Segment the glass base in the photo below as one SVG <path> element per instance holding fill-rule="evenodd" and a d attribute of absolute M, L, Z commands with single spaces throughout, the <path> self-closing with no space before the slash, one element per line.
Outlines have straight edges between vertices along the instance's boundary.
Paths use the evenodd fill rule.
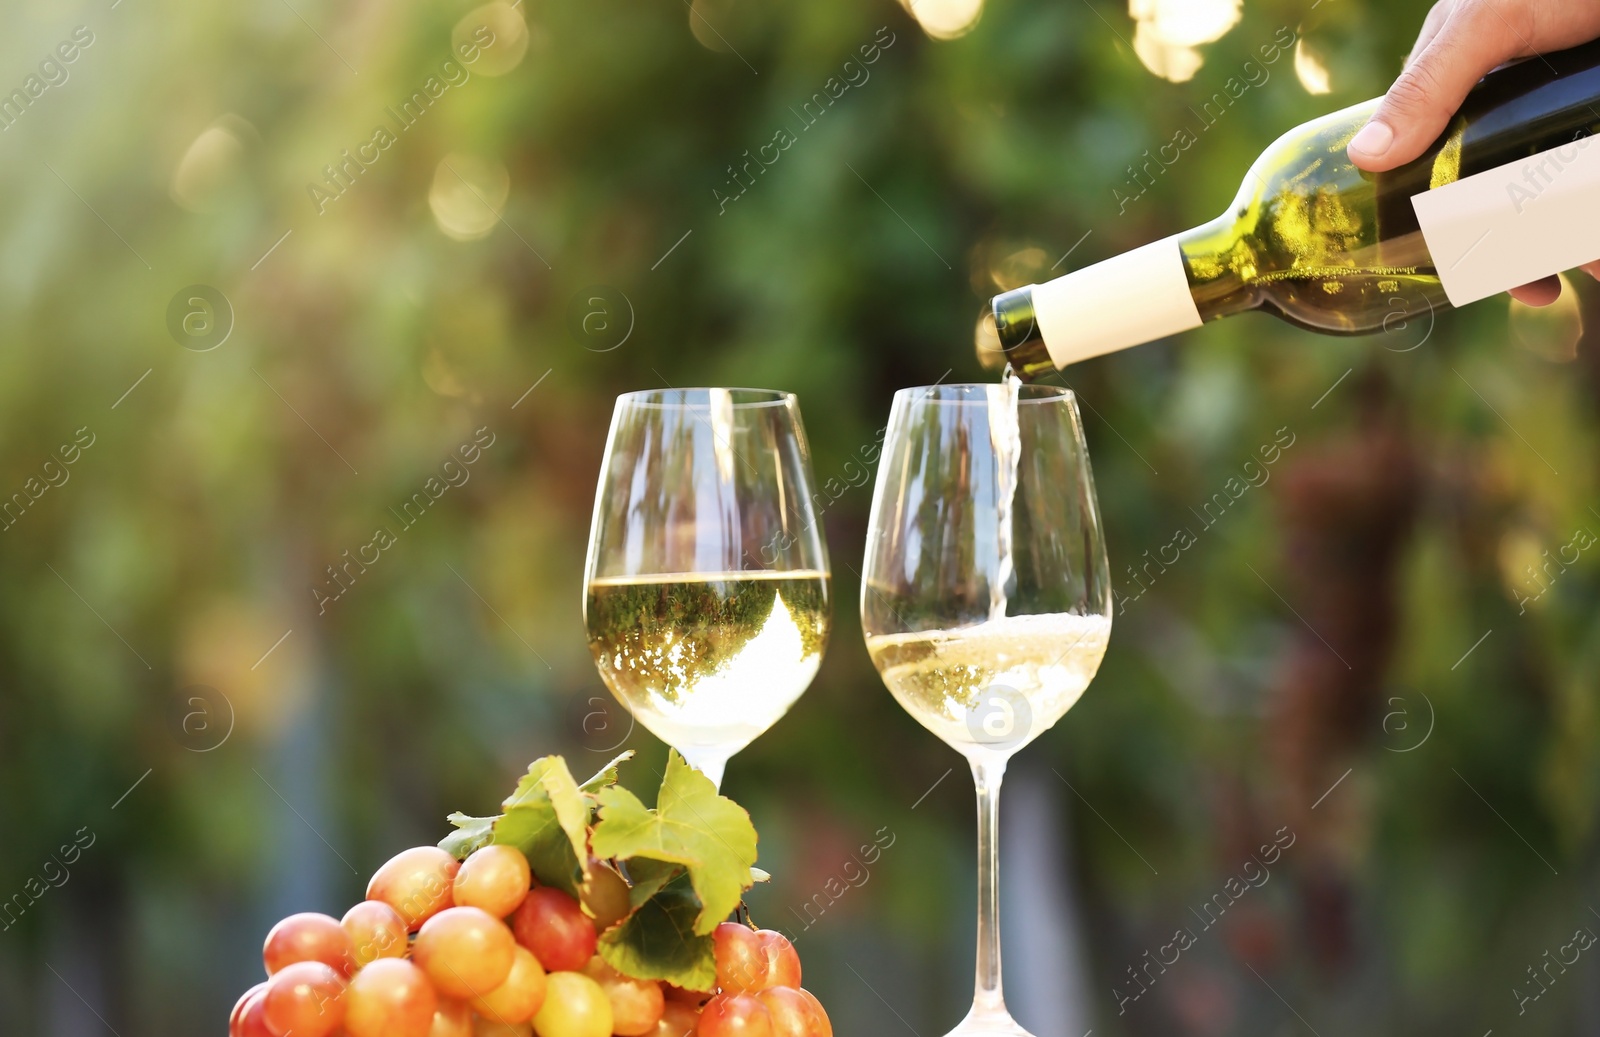
<path fill-rule="evenodd" d="M 975 1006 L 961 1022 L 944 1037 L 1033 1037 L 1033 1035 L 1013 1019 L 1003 1006 L 997 1009 L 983 1009 Z"/>

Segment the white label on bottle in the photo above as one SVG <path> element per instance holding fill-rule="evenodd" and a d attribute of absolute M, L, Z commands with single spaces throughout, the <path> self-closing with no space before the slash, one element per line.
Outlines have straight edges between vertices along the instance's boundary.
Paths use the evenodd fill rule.
<path fill-rule="evenodd" d="M 1458 307 L 1558 272 L 1600 259 L 1600 150 L 1595 137 L 1588 136 L 1412 197 L 1420 229 L 1450 303 Z"/>
<path fill-rule="evenodd" d="M 1052 360 L 1058 368 L 1086 359 L 1199 327 L 1202 322 L 1189 287 L 1184 263 L 1176 238 L 1166 238 L 1034 287 L 1032 297 L 1038 327 Z"/>

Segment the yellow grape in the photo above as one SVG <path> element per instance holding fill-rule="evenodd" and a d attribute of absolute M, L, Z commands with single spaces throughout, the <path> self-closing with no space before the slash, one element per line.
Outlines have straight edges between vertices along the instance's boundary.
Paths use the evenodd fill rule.
<path fill-rule="evenodd" d="M 401 851 L 379 868 L 369 882 L 366 899 L 383 901 L 395 909 L 405 921 L 409 931 L 415 931 L 429 918 L 452 905 L 452 887 L 459 865 L 453 856 L 438 847 L 424 846 Z"/>
<path fill-rule="evenodd" d="M 473 1010 L 483 1017 L 507 1023 L 518 1023 L 530 1020 L 542 1005 L 546 996 L 547 980 L 544 970 L 532 953 L 518 944 L 514 950 L 514 961 L 510 972 L 504 982 L 486 994 L 473 998 L 470 1003 Z"/>
<path fill-rule="evenodd" d="M 756 941 L 766 965 L 764 987 L 784 987 L 799 988 L 801 983 L 801 965 L 797 952 L 789 939 L 777 931 L 764 929 L 755 932 Z"/>
<path fill-rule="evenodd" d="M 533 1031 L 532 1024 L 528 1022 L 516 1023 L 504 1023 L 475 1015 L 472 1033 L 474 1037 L 532 1037 Z"/>
<path fill-rule="evenodd" d="M 810 1003 L 813 1010 L 811 1037 L 833 1037 L 833 1030 L 828 1016 L 819 1000 L 809 991 L 802 988 L 799 993 Z"/>
<path fill-rule="evenodd" d="M 595 929 L 601 933 L 630 914 L 629 886 L 625 879 L 609 866 L 599 862 L 591 864 L 589 881 L 580 892 L 580 901 L 584 909 L 593 919 Z"/>
<path fill-rule="evenodd" d="M 814 1037 L 812 1003 L 797 989 L 784 986 L 777 986 L 761 991 L 756 996 L 766 1008 L 770 1018 L 773 1037 Z"/>
<path fill-rule="evenodd" d="M 694 991 L 668 983 L 663 984 L 664 995 L 667 1001 L 678 1001 L 689 1005 L 697 1010 L 712 995 L 707 992 Z"/>
<path fill-rule="evenodd" d="M 336 1031 L 344 1020 L 346 1009 L 344 994 L 345 983 L 337 971 L 325 963 L 317 961 L 300 961 L 283 966 L 269 981 L 264 994 L 264 1019 L 269 1029 L 280 1034 L 292 1033 L 297 1037 L 326 1037 Z"/>
<path fill-rule="evenodd" d="M 320 961 L 347 977 L 352 970 L 352 943 L 349 935 L 334 918 L 319 913 L 305 912 L 290 915 L 273 926 L 266 939 L 263 952 L 264 963 L 269 977 L 291 963 L 303 961 Z"/>
<path fill-rule="evenodd" d="M 549 975 L 545 1002 L 533 1019 L 533 1026 L 538 1037 L 609 1037 L 613 1033 L 611 1008 L 605 993 L 594 980 L 579 972 L 554 972 Z"/>
<path fill-rule="evenodd" d="M 680 1001 L 668 1000 L 665 1004 L 662 1014 L 655 1026 L 649 1033 L 649 1037 L 693 1037 L 700 1019 L 700 1013 L 695 1007 Z"/>
<path fill-rule="evenodd" d="M 346 1009 L 344 1023 L 348 1037 L 430 1037 L 438 998 L 423 971 L 405 959 L 379 958 L 355 973 L 345 994 Z"/>
<path fill-rule="evenodd" d="M 356 904 L 347 911 L 340 924 L 350 938 L 355 968 L 360 968 L 379 958 L 404 958 L 408 950 L 408 935 L 406 922 L 397 911 L 381 900 L 367 900 Z"/>
<path fill-rule="evenodd" d="M 430 918 L 421 928 L 412 949 L 413 960 L 426 974 L 438 991 L 449 997 L 467 999 L 493 990 L 504 982 L 512 969 L 516 944 L 511 931 L 500 921 L 477 907 L 451 907 Z"/>
<path fill-rule="evenodd" d="M 438 1002 L 427 1037 L 473 1037 L 473 1015 L 470 1006 L 465 1002 L 441 998 Z"/>
<path fill-rule="evenodd" d="M 477 907 L 497 918 L 504 918 L 512 913 L 527 895 L 532 883 L 531 869 L 527 858 L 515 847 L 507 845 L 488 845 L 474 852 L 463 861 L 454 879 L 453 896 L 455 905 Z"/>
<path fill-rule="evenodd" d="M 714 956 L 718 988 L 725 993 L 752 993 L 766 988 L 769 964 L 764 947 L 756 931 L 735 922 L 722 922 L 713 932 Z"/>
<path fill-rule="evenodd" d="M 584 968 L 584 974 L 598 983 L 607 996 L 612 1012 L 612 1033 L 621 1037 L 642 1037 L 652 1031 L 663 1012 L 664 996 L 659 983 L 623 976 L 596 955 Z"/>
<path fill-rule="evenodd" d="M 236 1017 L 230 1021 L 229 1037 L 276 1037 L 265 1023 L 265 984 L 260 984 L 245 996 L 241 1004 L 236 1010 Z"/>
<path fill-rule="evenodd" d="M 718 994 L 712 998 L 703 1009 L 697 1029 L 697 1037 L 775 1037 L 770 1015 L 764 1003 L 753 994 L 745 993 Z"/>
<path fill-rule="evenodd" d="M 239 998 L 231 1012 L 229 1021 L 230 1037 L 238 1037 L 237 1031 L 240 1025 L 240 1021 L 251 1001 L 259 994 L 263 995 L 267 984 L 263 982 L 255 985 Z"/>

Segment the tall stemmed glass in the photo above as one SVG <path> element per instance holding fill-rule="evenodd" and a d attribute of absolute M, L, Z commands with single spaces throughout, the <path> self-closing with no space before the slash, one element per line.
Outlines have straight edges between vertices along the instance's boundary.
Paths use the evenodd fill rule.
<path fill-rule="evenodd" d="M 978 810 L 978 940 L 974 1005 L 951 1035 L 1027 1034 L 1009 1015 L 1003 1000 L 998 919 L 997 852 L 998 794 L 1009 756 L 1051 726 L 1074 704 L 1095 674 L 1106 648 L 1111 624 L 1110 583 L 1093 482 L 1075 399 L 1068 389 L 1014 384 L 950 385 L 902 390 L 894 399 L 875 488 L 863 574 L 861 613 L 868 651 L 891 693 L 914 718 L 969 759 L 976 787 Z"/>
<path fill-rule="evenodd" d="M 588 549 L 584 612 L 589 644 L 603 681 L 642 724 L 719 785 L 728 759 L 783 716 L 816 674 L 831 626 L 830 581 L 825 545 L 813 506 L 810 455 L 794 395 L 760 388 L 657 389 L 620 395 L 616 403 L 598 486 Z"/>

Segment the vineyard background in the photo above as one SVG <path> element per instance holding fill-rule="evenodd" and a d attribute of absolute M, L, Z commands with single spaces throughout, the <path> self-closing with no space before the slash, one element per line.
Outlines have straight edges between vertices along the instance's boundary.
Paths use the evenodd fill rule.
<path fill-rule="evenodd" d="M 488 812 L 532 757 L 560 751 L 581 773 L 634 746 L 633 787 L 650 788 L 665 751 L 611 702 L 584 647 L 579 584 L 593 491 L 614 395 L 660 385 L 756 385 L 797 391 L 811 437 L 837 591 L 834 635 L 821 675 L 790 715 L 730 765 L 725 791 L 752 809 L 772 883 L 750 899 L 755 920 L 796 934 L 808 977 L 843 1034 L 941 1034 L 963 1011 L 972 967 L 972 803 L 960 760 L 899 710 L 868 665 L 854 605 L 876 440 L 898 386 L 983 378 L 974 325 L 987 297 L 1200 223 L 1225 207 L 1250 161 L 1280 130 L 1383 90 L 1423 20 L 1421 0 L 1133 0 L 998 0 L 811 0 L 530 0 L 519 3 L 13 3 L 0 47 L 1 131 L 0 494 L 24 494 L 0 525 L 0 1031 L 22 1034 L 215 1035 L 235 996 L 256 979 L 265 929 L 290 910 L 342 911 L 391 852 L 443 836 L 447 811 Z M 1251 316 L 1076 367 L 1119 598 L 1110 654 L 1080 706 L 1015 762 L 1004 810 L 1008 986 L 1018 1015 L 1043 1037 L 1251 1033 L 1600 1033 L 1600 954 L 1551 967 L 1580 928 L 1600 933 L 1599 838 L 1600 530 L 1600 292 L 1581 281 L 1549 312 L 1494 300 L 1361 339 L 1327 340 Z M 483 447 L 460 481 L 442 466 L 469 442 Z"/>

